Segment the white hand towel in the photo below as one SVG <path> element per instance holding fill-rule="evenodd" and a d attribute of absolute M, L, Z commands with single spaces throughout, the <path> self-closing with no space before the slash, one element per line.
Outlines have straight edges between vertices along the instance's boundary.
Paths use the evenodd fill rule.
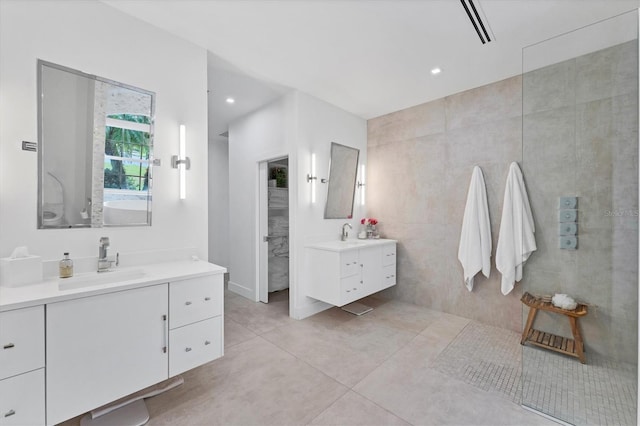
<path fill-rule="evenodd" d="M 474 166 L 471 181 L 468 192 L 462 227 L 458 254 L 458 258 L 463 267 L 465 284 L 468 290 L 472 291 L 474 283 L 474 276 L 480 271 L 489 278 L 491 266 L 490 261 L 492 243 L 491 232 L 485 183 L 480 167 Z"/>
<path fill-rule="evenodd" d="M 496 255 L 496 267 L 502 275 L 501 288 L 502 294 L 506 295 L 512 291 L 516 282 L 522 279 L 523 266 L 533 251 L 537 249 L 534 235 L 535 229 L 532 213 L 521 171 L 517 163 L 513 162 L 510 167 L 506 183 L 502 216 Z"/>

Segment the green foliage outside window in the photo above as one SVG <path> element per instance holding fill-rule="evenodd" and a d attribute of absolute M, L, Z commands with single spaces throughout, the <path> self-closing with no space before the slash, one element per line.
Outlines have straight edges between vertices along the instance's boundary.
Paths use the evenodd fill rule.
<path fill-rule="evenodd" d="M 104 182 L 104 189 L 122 189 L 143 191 L 148 189 L 149 177 L 150 134 L 143 131 L 107 126 L 106 130 L 105 151 Z M 141 115 L 120 114 L 108 116 L 110 118 L 144 124 L 150 124 L 149 117 Z"/>

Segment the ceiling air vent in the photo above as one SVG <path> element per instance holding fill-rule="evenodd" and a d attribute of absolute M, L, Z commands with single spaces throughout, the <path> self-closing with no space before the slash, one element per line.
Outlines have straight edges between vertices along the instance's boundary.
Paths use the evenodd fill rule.
<path fill-rule="evenodd" d="M 466 13 L 482 43 L 485 44 L 492 41 L 487 30 L 487 26 L 483 22 L 472 0 L 460 0 L 466 12 Z"/>

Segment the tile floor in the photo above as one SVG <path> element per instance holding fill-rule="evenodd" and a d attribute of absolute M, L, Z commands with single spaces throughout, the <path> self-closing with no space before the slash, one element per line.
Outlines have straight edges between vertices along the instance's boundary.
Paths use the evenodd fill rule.
<path fill-rule="evenodd" d="M 587 353 L 587 363 L 583 364 L 570 357 L 558 356 L 554 353 L 526 346 L 523 351 L 522 376 L 523 389 L 522 400 L 525 405 L 552 415 L 569 423 L 579 425 L 598 425 L 627 426 L 636 425 L 637 417 L 636 411 L 637 385 L 637 365 L 610 360 L 594 353 Z"/>
<path fill-rule="evenodd" d="M 365 302 L 375 310 L 358 318 L 335 307 L 299 322 L 288 317 L 288 296 L 286 292 L 274 296 L 269 304 L 254 303 L 227 291 L 225 298 L 225 357 L 184 374 L 185 384 L 164 394 L 147 400 L 151 418 L 150 425 L 548 425 L 556 424 L 521 408 L 502 393 L 480 389 L 432 368 L 436 358 L 468 323 L 467 319 L 403 303 L 368 297 Z"/>

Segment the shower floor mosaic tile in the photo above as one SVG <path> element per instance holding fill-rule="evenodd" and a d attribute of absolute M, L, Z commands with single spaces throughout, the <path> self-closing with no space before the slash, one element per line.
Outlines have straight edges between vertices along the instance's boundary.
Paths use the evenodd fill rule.
<path fill-rule="evenodd" d="M 535 348 L 523 347 L 523 384 L 522 401 L 524 405 L 552 415 L 572 424 L 589 425 L 636 425 L 637 370 L 634 365 L 618 362 L 592 354 L 587 354 L 587 364 L 582 364 L 573 358 L 562 356 Z"/>
<path fill-rule="evenodd" d="M 578 360 L 534 347 L 519 345 L 520 335 L 514 332 L 470 322 L 438 357 L 432 368 L 484 390 L 497 392 L 514 401 L 572 424 L 583 425 L 636 425 L 637 368 L 633 365 L 605 359 L 594 354 L 588 354 L 587 364 L 581 364 Z"/>
<path fill-rule="evenodd" d="M 522 354 L 521 347 L 519 343 L 520 335 L 514 332 L 473 322 L 470 322 L 441 354 L 436 360 L 433 368 L 452 377 L 455 377 L 486 391 L 496 391 L 504 394 L 510 399 L 519 403 L 520 392 L 521 358 Z"/>

